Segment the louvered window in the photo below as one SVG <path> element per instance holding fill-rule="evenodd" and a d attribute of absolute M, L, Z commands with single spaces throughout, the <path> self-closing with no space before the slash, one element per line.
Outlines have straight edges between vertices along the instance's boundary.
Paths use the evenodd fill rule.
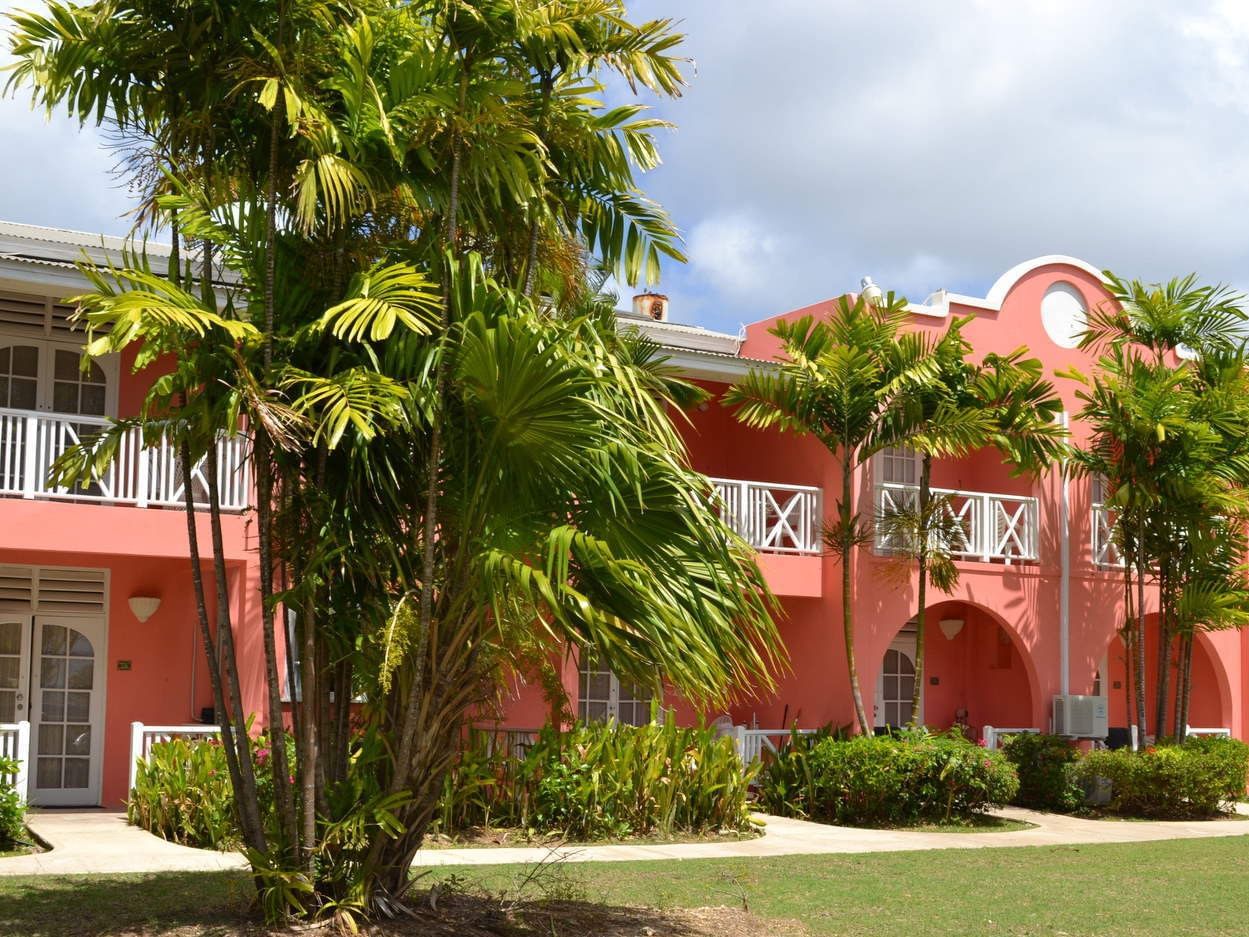
<path fill-rule="evenodd" d="M 0 566 L 0 609 L 10 612 L 104 614 L 106 607 L 106 575 L 105 570 L 49 567 Z"/>

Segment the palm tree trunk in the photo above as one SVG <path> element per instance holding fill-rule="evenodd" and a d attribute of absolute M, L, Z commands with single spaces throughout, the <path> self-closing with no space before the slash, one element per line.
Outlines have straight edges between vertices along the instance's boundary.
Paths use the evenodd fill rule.
<path fill-rule="evenodd" d="M 393 794 L 407 785 L 414 738 L 419 722 L 420 698 L 425 689 L 425 659 L 433 615 L 435 564 L 435 545 L 443 438 L 441 413 L 434 413 L 428 459 L 427 484 L 422 534 L 422 568 L 417 641 L 415 653 L 417 668 L 409 693 L 404 717 L 400 726 L 400 739 L 390 789 Z M 458 132 L 452 148 L 452 162 L 450 170 L 448 211 L 445 235 L 453 256 L 457 256 L 459 191 L 462 159 L 461 142 Z M 435 402 L 441 402 L 446 394 L 447 372 L 445 340 L 450 320 L 450 300 L 448 283 L 448 296 L 442 305 L 440 316 L 440 342 L 435 379 Z M 468 63 L 462 65 L 456 117 L 461 117 L 466 107 L 469 78 Z"/>
<path fill-rule="evenodd" d="M 540 207 L 534 209 L 531 217 L 525 271 L 524 295 L 531 296 L 536 283 L 540 227 L 538 215 Z M 548 73 L 544 73 L 541 78 L 542 102 L 537 124 L 537 134 L 541 139 L 546 130 L 546 117 L 553 88 L 553 77 Z M 540 203 L 545 191 L 541 186 L 535 200 Z"/>
<path fill-rule="evenodd" d="M 1156 732 L 1160 737 L 1164 734 L 1167 721 L 1169 681 L 1171 665 L 1170 658 L 1170 651 L 1172 640 L 1171 619 L 1174 597 L 1171 592 L 1173 583 L 1173 572 L 1169 561 L 1160 570 L 1159 597 L 1159 619 L 1158 623 L 1159 645 L 1156 673 L 1156 685 L 1154 721 Z"/>
<path fill-rule="evenodd" d="M 1183 636 L 1180 655 L 1178 679 L 1182 685 L 1182 693 L 1177 693 L 1176 720 L 1175 738 L 1177 742 L 1183 742 L 1187 735 L 1192 689 L 1192 672 L 1193 650 L 1195 635 L 1190 633 Z"/>
<path fill-rule="evenodd" d="M 853 579 L 851 563 L 856 543 L 854 524 L 852 478 L 854 459 L 854 453 L 849 446 L 843 446 L 842 473 L 842 497 L 840 509 L 842 548 L 842 607 L 843 633 L 852 701 L 860 732 L 868 733 L 873 730 L 867 719 L 860 685 L 855 651 L 852 603 L 853 597 Z"/>
<path fill-rule="evenodd" d="M 1146 570 L 1146 558 L 1144 552 L 1144 532 L 1143 525 L 1137 540 L 1137 567 L 1136 586 L 1137 590 L 1136 627 L 1137 634 L 1135 699 L 1139 741 L 1143 746 L 1148 730 L 1145 683 L 1147 668 L 1146 647 L 1144 582 Z"/>
<path fill-rule="evenodd" d="M 216 591 L 217 617 L 217 635 L 222 644 L 230 714 L 234 722 L 235 745 L 238 756 L 240 785 L 234 789 L 245 836 L 253 847 L 262 852 L 267 852 L 266 839 L 261 817 L 250 742 L 242 700 L 229 604 L 228 578 L 225 564 L 220 512 L 217 444 L 214 440 L 207 449 L 205 460 L 205 475 L 208 491 L 213 568 Z M 189 468 L 184 467 L 184 475 L 189 489 Z"/>
<path fill-rule="evenodd" d="M 232 786 L 236 790 L 241 790 L 243 785 L 233 723 L 227 706 L 219 656 L 217 652 L 208 612 L 200 557 L 192 481 L 190 446 L 185 440 L 181 441 L 179 454 L 184 496 L 184 510 L 187 522 L 189 553 L 194 596 L 201 640 L 208 666 L 216 719 L 221 731 L 222 745 Z M 240 826 L 249 845 L 254 845 L 252 831 L 246 829 L 240 810 Z"/>
<path fill-rule="evenodd" d="M 922 458 L 919 494 L 918 555 L 919 578 L 917 588 L 918 609 L 916 615 L 916 632 L 915 673 L 910 721 L 911 726 L 920 725 L 923 690 L 926 628 L 926 600 L 929 554 L 929 507 L 931 499 L 931 456 L 925 453 Z"/>

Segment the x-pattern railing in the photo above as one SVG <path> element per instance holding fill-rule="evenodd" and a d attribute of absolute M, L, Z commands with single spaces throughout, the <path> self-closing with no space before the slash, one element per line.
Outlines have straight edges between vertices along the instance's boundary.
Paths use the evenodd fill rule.
<path fill-rule="evenodd" d="M 932 488 L 932 497 L 942 499 L 947 518 L 962 530 L 961 542 L 952 542 L 945 545 L 951 554 L 961 558 L 989 561 L 1035 561 L 1038 555 L 1038 503 L 1036 498 L 992 493 Z M 898 538 L 902 535 L 891 518 L 896 515 L 917 510 L 919 493 L 918 486 L 882 482 L 876 486 L 876 549 L 886 553 L 901 548 Z"/>
<path fill-rule="evenodd" d="M 820 490 L 814 487 L 778 484 L 719 478 L 712 478 L 716 502 L 728 523 L 755 548 L 765 552 L 814 554 L 820 552 Z"/>

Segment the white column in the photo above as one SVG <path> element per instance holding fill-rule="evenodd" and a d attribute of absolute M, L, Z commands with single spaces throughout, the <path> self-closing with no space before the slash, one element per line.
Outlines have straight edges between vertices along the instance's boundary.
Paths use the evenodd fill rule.
<path fill-rule="evenodd" d="M 1060 693 L 1066 697 L 1070 692 L 1069 647 L 1070 563 L 1069 494 L 1065 461 L 1058 466 L 1060 487 L 1060 592 L 1059 615 L 1060 671 Z M 1069 428 L 1069 417 L 1067 412 L 1063 411 L 1059 418 L 1063 429 Z"/>
<path fill-rule="evenodd" d="M 17 764 L 17 770 L 15 778 L 15 789 L 20 800 L 26 802 L 28 793 L 30 754 L 30 725 L 29 721 L 24 720 L 17 723 L 17 731 L 15 756 Z"/>
<path fill-rule="evenodd" d="M 31 415 L 24 418 L 24 431 L 22 495 L 24 499 L 33 499 L 41 481 L 38 477 L 38 449 L 40 444 L 39 431 L 39 417 Z"/>
<path fill-rule="evenodd" d="M 130 752 L 127 793 L 134 789 L 137 775 L 137 761 L 143 754 L 144 723 L 136 721 L 131 723 Z"/>

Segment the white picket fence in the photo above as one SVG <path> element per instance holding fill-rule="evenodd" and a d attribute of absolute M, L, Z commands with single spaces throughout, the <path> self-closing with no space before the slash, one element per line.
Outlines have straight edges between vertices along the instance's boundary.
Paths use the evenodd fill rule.
<path fill-rule="evenodd" d="M 27 720 L 21 722 L 0 724 L 0 757 L 15 760 L 17 764 L 16 773 L 5 775 L 5 780 L 12 784 L 21 799 L 25 800 L 27 791 L 30 754 L 30 724 Z"/>
<path fill-rule="evenodd" d="M 137 721 L 131 723 L 131 730 L 128 790 L 133 790 L 136 781 L 138 762 L 149 755 L 154 744 L 169 741 L 176 738 L 193 739 L 207 739 L 220 737 L 220 727 L 215 725 L 196 724 L 182 725 L 147 725 Z"/>
<path fill-rule="evenodd" d="M 762 759 L 764 751 L 768 751 L 775 755 L 790 740 L 792 730 L 801 735 L 814 734 L 818 729 L 752 729 L 742 725 L 734 725 L 731 732 L 738 755 L 744 766 Z"/>

